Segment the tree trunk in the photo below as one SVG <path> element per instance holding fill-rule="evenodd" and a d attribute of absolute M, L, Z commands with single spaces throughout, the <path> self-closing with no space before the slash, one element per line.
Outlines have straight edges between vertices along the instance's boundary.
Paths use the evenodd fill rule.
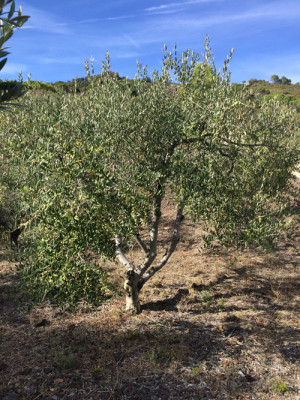
<path fill-rule="evenodd" d="M 128 311 L 134 314 L 139 314 L 141 311 L 141 307 L 139 299 L 139 293 L 138 280 L 136 274 L 132 271 L 128 271 L 126 275 L 127 275 L 127 279 L 125 281 L 124 286 L 126 298 L 126 311 Z"/>

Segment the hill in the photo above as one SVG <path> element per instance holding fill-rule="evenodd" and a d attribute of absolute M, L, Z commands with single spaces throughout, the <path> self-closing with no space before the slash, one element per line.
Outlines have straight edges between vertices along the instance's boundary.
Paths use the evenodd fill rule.
<path fill-rule="evenodd" d="M 296 107 L 299 115 L 300 111 L 300 83 L 292 84 L 288 84 L 270 83 L 266 81 L 262 80 L 251 79 L 248 83 L 250 89 L 250 93 L 259 96 L 269 99 L 274 99 L 280 102 L 291 105 Z"/>

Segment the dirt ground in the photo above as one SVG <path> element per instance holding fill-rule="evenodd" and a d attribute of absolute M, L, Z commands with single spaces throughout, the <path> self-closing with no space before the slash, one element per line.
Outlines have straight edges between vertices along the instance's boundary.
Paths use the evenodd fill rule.
<path fill-rule="evenodd" d="M 185 399 L 210 400 L 254 399 L 259 400 L 300 399 L 300 322 L 299 301 L 300 231 L 299 204 L 295 204 L 295 214 L 292 234 L 280 243 L 275 250 L 265 252 L 261 249 L 243 251 L 225 250 L 218 246 L 204 251 L 201 240 L 201 227 L 191 223 L 187 218 L 183 221 L 182 240 L 168 265 L 145 286 L 141 296 L 143 312 L 135 317 L 124 313 L 124 298 L 121 294 L 93 311 L 82 305 L 75 314 L 61 311 L 44 302 L 28 311 L 26 298 L 15 290 L 16 276 L 15 265 L 9 261 L 9 251 L 3 249 L 0 254 L 0 400 L 100 399 L 107 400 L 130 399 Z M 170 230 L 171 214 L 166 203 L 162 227 L 162 249 Z M 108 267 L 121 288 L 121 270 L 109 263 Z"/>

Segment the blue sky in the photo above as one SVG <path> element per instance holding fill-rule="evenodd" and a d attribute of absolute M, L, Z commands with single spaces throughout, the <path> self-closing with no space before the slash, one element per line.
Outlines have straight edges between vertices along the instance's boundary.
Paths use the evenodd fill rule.
<path fill-rule="evenodd" d="M 300 81 L 300 0 L 109 0 L 16 0 L 16 6 L 22 6 L 24 14 L 31 16 L 30 20 L 9 40 L 11 54 L 5 67 L 0 73 L 0 79 L 17 79 L 21 69 L 25 81 L 30 73 L 31 79 L 52 82 L 59 80 L 67 81 L 77 77 L 85 76 L 84 61 L 92 56 L 95 60 L 96 73 L 100 72 L 100 66 L 106 50 L 110 52 L 112 69 L 122 76 L 134 77 L 136 71 L 136 59 L 148 66 L 149 71 L 160 67 L 163 45 L 167 44 L 171 49 L 175 41 L 181 51 L 188 48 L 201 52 L 206 33 L 210 36 L 211 45 L 215 58 L 217 67 L 221 69 L 223 61 L 232 47 L 235 51 L 230 67 L 233 82 L 240 82 L 254 78 L 268 80 L 272 74 L 284 75 L 291 79 L 293 83 Z"/>

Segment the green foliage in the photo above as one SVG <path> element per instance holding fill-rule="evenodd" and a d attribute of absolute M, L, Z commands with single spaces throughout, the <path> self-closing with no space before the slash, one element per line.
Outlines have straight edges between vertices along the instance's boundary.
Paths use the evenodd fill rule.
<path fill-rule="evenodd" d="M 290 85 L 291 83 L 291 79 L 289 79 L 284 76 L 282 76 L 281 79 L 281 83 L 284 85 Z"/>
<path fill-rule="evenodd" d="M 261 85 L 268 84 L 268 82 L 264 80 L 254 79 L 256 78 L 251 78 L 248 82 L 249 86 L 252 86 L 257 84 Z"/>
<path fill-rule="evenodd" d="M 264 87 L 257 87 L 254 89 L 254 93 L 257 94 L 265 96 L 266 95 L 270 94 L 270 90 Z"/>
<path fill-rule="evenodd" d="M 26 259 L 20 264 L 19 268 L 22 274 L 22 286 L 27 289 L 32 299 L 36 302 L 42 301 L 46 295 L 60 306 L 68 305 L 74 308 L 83 298 L 88 303 L 96 306 L 110 295 L 109 286 L 107 282 L 107 276 L 97 264 L 81 255 L 80 252 L 84 253 L 85 249 L 79 248 L 73 249 L 74 244 L 55 242 L 55 240 L 59 240 L 64 241 L 64 238 L 55 236 L 50 239 L 48 231 L 34 248 L 31 243 L 29 250 L 24 252 L 23 257 Z"/>
<path fill-rule="evenodd" d="M 202 63 L 203 62 L 198 62 L 193 72 L 193 74 L 189 82 L 190 87 L 194 90 L 197 95 L 199 95 L 200 91 L 204 91 L 209 89 L 213 83 L 213 81 L 215 73 L 213 70 L 211 65 Z"/>
<path fill-rule="evenodd" d="M 291 79 L 286 78 L 288 77 L 282 76 L 280 79 L 278 75 L 272 75 L 270 78 L 271 82 L 275 84 L 277 84 L 290 85 L 291 83 Z"/>
<path fill-rule="evenodd" d="M 275 74 L 271 76 L 270 79 L 273 83 L 280 83 L 280 79 L 278 75 Z"/>
<path fill-rule="evenodd" d="M 224 298 L 220 298 L 217 304 L 217 305 L 220 310 L 224 309 L 225 303 L 226 303 L 226 299 Z"/>
<path fill-rule="evenodd" d="M 24 242 L 20 271 L 25 285 L 38 299 L 48 296 L 58 304 L 68 303 L 75 304 L 83 298 L 94 304 L 102 300 L 107 292 L 106 277 L 99 265 L 93 264 L 87 255 L 92 252 L 112 261 L 115 257 L 115 234 L 121 235 L 125 244 L 130 243 L 135 235 L 147 227 L 151 229 L 149 218 L 156 194 L 163 198 L 170 188 L 178 202 L 185 198 L 187 212 L 195 219 L 207 224 L 211 236 L 219 238 L 224 245 L 236 244 L 244 246 L 274 239 L 282 221 L 283 205 L 289 190 L 289 179 L 299 160 L 297 145 L 299 127 L 293 110 L 273 101 L 263 102 L 249 98 L 248 88 L 230 85 L 229 58 L 225 61 L 222 72 L 217 72 L 207 40 L 205 54 L 202 64 L 198 54 L 187 51 L 179 56 L 176 49 L 171 53 L 165 48 L 162 71 L 153 71 L 149 82 L 147 69 L 138 64 L 137 76 L 133 81 L 121 80 L 111 70 L 108 54 L 102 66 L 101 79 L 88 78 L 89 89 L 78 95 L 74 93 L 30 92 L 22 99 L 27 107 L 18 109 L 17 117 L 7 114 L 1 120 L 2 143 L 1 154 L 6 164 L 7 176 L 13 177 L 0 184 L 15 191 L 18 215 L 27 215 L 27 238 Z M 177 94 L 179 84 L 182 90 Z"/>
<path fill-rule="evenodd" d="M 0 72 L 5 65 L 7 61 L 7 57 L 10 53 L 7 51 L 8 47 L 3 47 L 4 43 L 8 41 L 11 37 L 15 28 L 19 28 L 27 21 L 29 17 L 22 15 L 22 10 L 20 6 L 16 17 L 15 12 L 15 0 L 0 0 L 0 59 L 2 59 L 0 62 Z M 6 82 L 0 81 L 0 110 L 3 109 L 7 109 L 7 106 L 5 107 L 1 105 L 2 103 L 7 102 L 14 98 L 20 97 L 22 94 L 22 85 L 17 82 Z"/>
<path fill-rule="evenodd" d="M 23 88 L 29 90 L 40 90 L 54 92 L 55 94 L 56 90 L 55 86 L 46 82 L 27 80 L 29 81 L 24 82 L 23 84 Z"/>
<path fill-rule="evenodd" d="M 274 379 L 271 379 L 269 383 L 270 383 L 274 391 L 280 394 L 283 394 L 289 391 L 289 389 L 286 383 L 287 382 L 282 381 L 277 378 L 272 378 Z"/>
<path fill-rule="evenodd" d="M 126 333 L 125 338 L 130 341 L 134 341 L 138 339 L 140 334 L 139 333 L 138 331 L 134 330 L 128 330 Z"/>
<path fill-rule="evenodd" d="M 63 344 L 56 340 L 56 338 L 53 338 L 50 343 L 51 346 L 49 355 L 52 360 L 53 365 L 57 368 L 63 370 L 74 369 L 79 368 L 81 364 L 80 355 L 74 345 L 66 346 L 66 343 Z"/>
<path fill-rule="evenodd" d="M 298 105 L 298 100 L 295 96 L 282 94 L 283 93 L 273 93 L 266 96 L 265 95 L 265 100 L 274 100 L 282 103 Z"/>
<path fill-rule="evenodd" d="M 275 84 L 275 83 L 269 84 L 271 83 L 258 81 L 251 85 L 250 93 L 256 96 L 260 96 L 264 100 L 266 96 L 266 100 L 270 99 L 273 101 L 279 101 L 290 105 L 291 106 L 295 107 L 298 113 L 298 117 L 299 119 L 300 105 L 300 92 L 298 84 L 292 84 L 284 85 L 280 83 Z"/>
<path fill-rule="evenodd" d="M 192 371 L 193 376 L 195 376 L 199 375 L 199 374 L 202 370 L 203 372 L 204 364 L 200 364 L 200 365 L 193 368 Z"/>
<path fill-rule="evenodd" d="M 149 351 L 146 353 L 146 357 L 154 364 L 168 364 L 171 360 L 175 358 L 175 356 L 174 352 L 170 352 L 170 348 L 164 347 L 166 346 L 162 346 L 158 348 L 159 349 Z"/>

